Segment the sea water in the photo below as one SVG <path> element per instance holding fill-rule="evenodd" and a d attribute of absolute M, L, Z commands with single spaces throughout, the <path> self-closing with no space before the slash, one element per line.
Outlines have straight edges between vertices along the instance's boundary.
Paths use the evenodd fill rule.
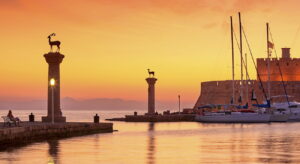
<path fill-rule="evenodd" d="M 51 163 L 68 164 L 89 163 L 138 164 L 168 164 L 221 163 L 300 163 L 300 123 L 277 123 L 255 124 L 207 124 L 195 122 L 140 123 L 139 123 L 114 122 L 114 129 L 119 131 L 111 133 L 98 134 L 34 143 L 0 152 L 0 164 L 44 164 Z M 133 112 L 123 111 L 107 111 L 85 110 L 63 110 L 64 114 L 68 121 L 81 122 L 92 122 L 94 114 L 98 113 L 102 122 L 106 118 L 119 117 Z M 14 115 L 19 117 L 23 120 L 28 120 L 28 116 L 32 111 L 38 121 L 43 116 L 46 112 L 23 110 L 13 111 Z M 7 111 L 0 110 L 0 115 L 6 115 Z"/>

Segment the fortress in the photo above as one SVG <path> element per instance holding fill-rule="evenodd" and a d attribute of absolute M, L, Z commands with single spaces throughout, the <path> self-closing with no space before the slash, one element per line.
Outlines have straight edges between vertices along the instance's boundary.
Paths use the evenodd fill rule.
<path fill-rule="evenodd" d="M 289 101 L 300 101 L 300 58 L 291 58 L 290 48 L 282 48 L 282 56 L 278 59 L 274 58 L 270 58 L 270 78 L 271 98 L 271 102 L 286 102 L 286 98 L 282 81 L 282 76 L 283 78 L 286 89 L 288 95 Z M 232 97 L 233 87 L 232 80 L 227 80 L 223 81 L 210 81 L 201 83 L 201 92 L 199 98 L 195 104 L 194 109 L 196 109 L 200 106 L 210 104 L 230 104 Z M 264 88 L 266 94 L 268 94 L 267 88 L 268 74 L 268 58 L 257 58 L 257 80 L 248 80 L 248 86 L 247 84 L 247 81 L 243 80 L 243 89 L 242 93 L 243 97 L 241 104 L 245 104 L 248 98 L 249 102 L 251 102 L 252 89 L 253 89 L 258 101 L 253 103 L 263 103 L 265 99 L 262 89 Z M 235 86 L 234 90 L 235 94 L 234 103 L 239 104 L 238 100 L 241 93 L 241 87 L 242 81 L 238 80 L 234 81 Z M 259 81 L 258 74 L 262 81 L 262 87 Z M 247 93 L 246 86 L 249 88 Z"/>

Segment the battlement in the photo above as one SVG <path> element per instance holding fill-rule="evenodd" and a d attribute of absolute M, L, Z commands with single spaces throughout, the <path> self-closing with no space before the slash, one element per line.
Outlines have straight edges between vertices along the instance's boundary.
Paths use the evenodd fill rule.
<path fill-rule="evenodd" d="M 233 80 L 226 80 L 224 81 L 212 81 L 202 82 L 201 85 L 202 86 L 210 87 L 208 86 L 215 87 L 222 87 L 226 86 L 225 87 L 229 85 L 232 86 L 233 83 L 232 82 Z M 234 80 L 234 81 L 234 85 L 238 86 L 242 84 L 242 81 L 240 80 Z M 257 80 L 248 80 L 248 84 L 252 84 Z M 245 79 L 244 81 L 243 81 L 245 85 L 246 83 Z"/>
<path fill-rule="evenodd" d="M 282 62 L 287 62 L 285 61 L 292 62 L 299 62 L 300 60 L 300 58 L 278 58 L 280 59 L 274 58 L 270 58 L 270 62 L 279 62 L 277 61 Z M 268 58 L 257 58 L 257 61 L 260 62 L 267 62 L 268 60 Z"/>

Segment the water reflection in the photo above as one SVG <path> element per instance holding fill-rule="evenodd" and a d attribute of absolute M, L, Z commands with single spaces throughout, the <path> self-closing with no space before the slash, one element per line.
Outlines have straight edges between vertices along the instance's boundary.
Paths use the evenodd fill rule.
<path fill-rule="evenodd" d="M 94 138 L 94 145 L 93 146 L 95 151 L 93 151 L 94 157 L 96 160 L 98 156 L 99 158 L 100 154 L 98 150 L 100 149 L 100 138 L 99 134 L 96 134 Z"/>
<path fill-rule="evenodd" d="M 298 141 L 293 137 L 288 134 L 282 135 L 272 135 L 272 131 L 268 136 L 264 136 L 257 142 L 259 143 L 257 147 L 258 152 L 262 155 L 258 160 L 259 162 L 276 163 L 299 163 L 300 161 L 295 155 L 299 156 L 297 155 L 299 154 L 295 154 L 295 152 L 299 151 L 300 147 Z"/>
<path fill-rule="evenodd" d="M 149 123 L 148 132 L 148 144 L 147 151 L 148 149 L 147 155 L 147 159 L 148 159 L 147 163 L 150 164 L 155 164 L 155 153 L 156 149 L 155 142 L 155 123 L 151 123 L 153 122 Z"/>
<path fill-rule="evenodd" d="M 59 141 L 57 140 L 48 140 L 47 142 L 49 146 L 48 153 L 50 158 L 48 162 L 48 164 L 57 164 L 61 163 L 59 161 Z"/>

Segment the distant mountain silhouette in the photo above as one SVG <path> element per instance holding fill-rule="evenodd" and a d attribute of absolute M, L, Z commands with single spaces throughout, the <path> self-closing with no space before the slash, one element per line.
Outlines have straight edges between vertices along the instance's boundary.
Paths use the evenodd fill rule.
<path fill-rule="evenodd" d="M 62 110 L 70 109 L 75 110 L 91 109 L 96 110 L 118 110 L 147 111 L 147 102 L 145 101 L 126 100 L 118 98 L 105 98 L 83 99 L 77 99 L 70 97 L 66 97 L 61 100 L 61 106 Z M 2 109 L 6 110 L 9 109 L 40 110 L 47 110 L 47 100 L 28 100 L 24 101 L 18 100 L 0 100 L 0 110 Z M 177 111 L 178 107 L 177 102 L 164 102 L 156 101 L 156 109 L 160 111 L 165 110 Z M 191 107 L 195 104 L 191 103 L 183 103 L 182 107 Z"/>
<path fill-rule="evenodd" d="M 136 101 L 130 100 L 125 100 L 117 98 L 109 99 L 111 98 L 97 98 L 93 99 L 77 100 L 73 98 L 69 97 L 67 97 L 62 99 L 62 108 L 65 109 L 94 109 L 113 110 L 145 110 L 147 107 L 145 102 Z"/>
<path fill-rule="evenodd" d="M 47 109 L 47 101 L 43 100 L 23 100 L 25 101 L 17 100 L 0 100 L 0 110 L 3 109 L 29 109 L 33 110 L 38 109 Z"/>

